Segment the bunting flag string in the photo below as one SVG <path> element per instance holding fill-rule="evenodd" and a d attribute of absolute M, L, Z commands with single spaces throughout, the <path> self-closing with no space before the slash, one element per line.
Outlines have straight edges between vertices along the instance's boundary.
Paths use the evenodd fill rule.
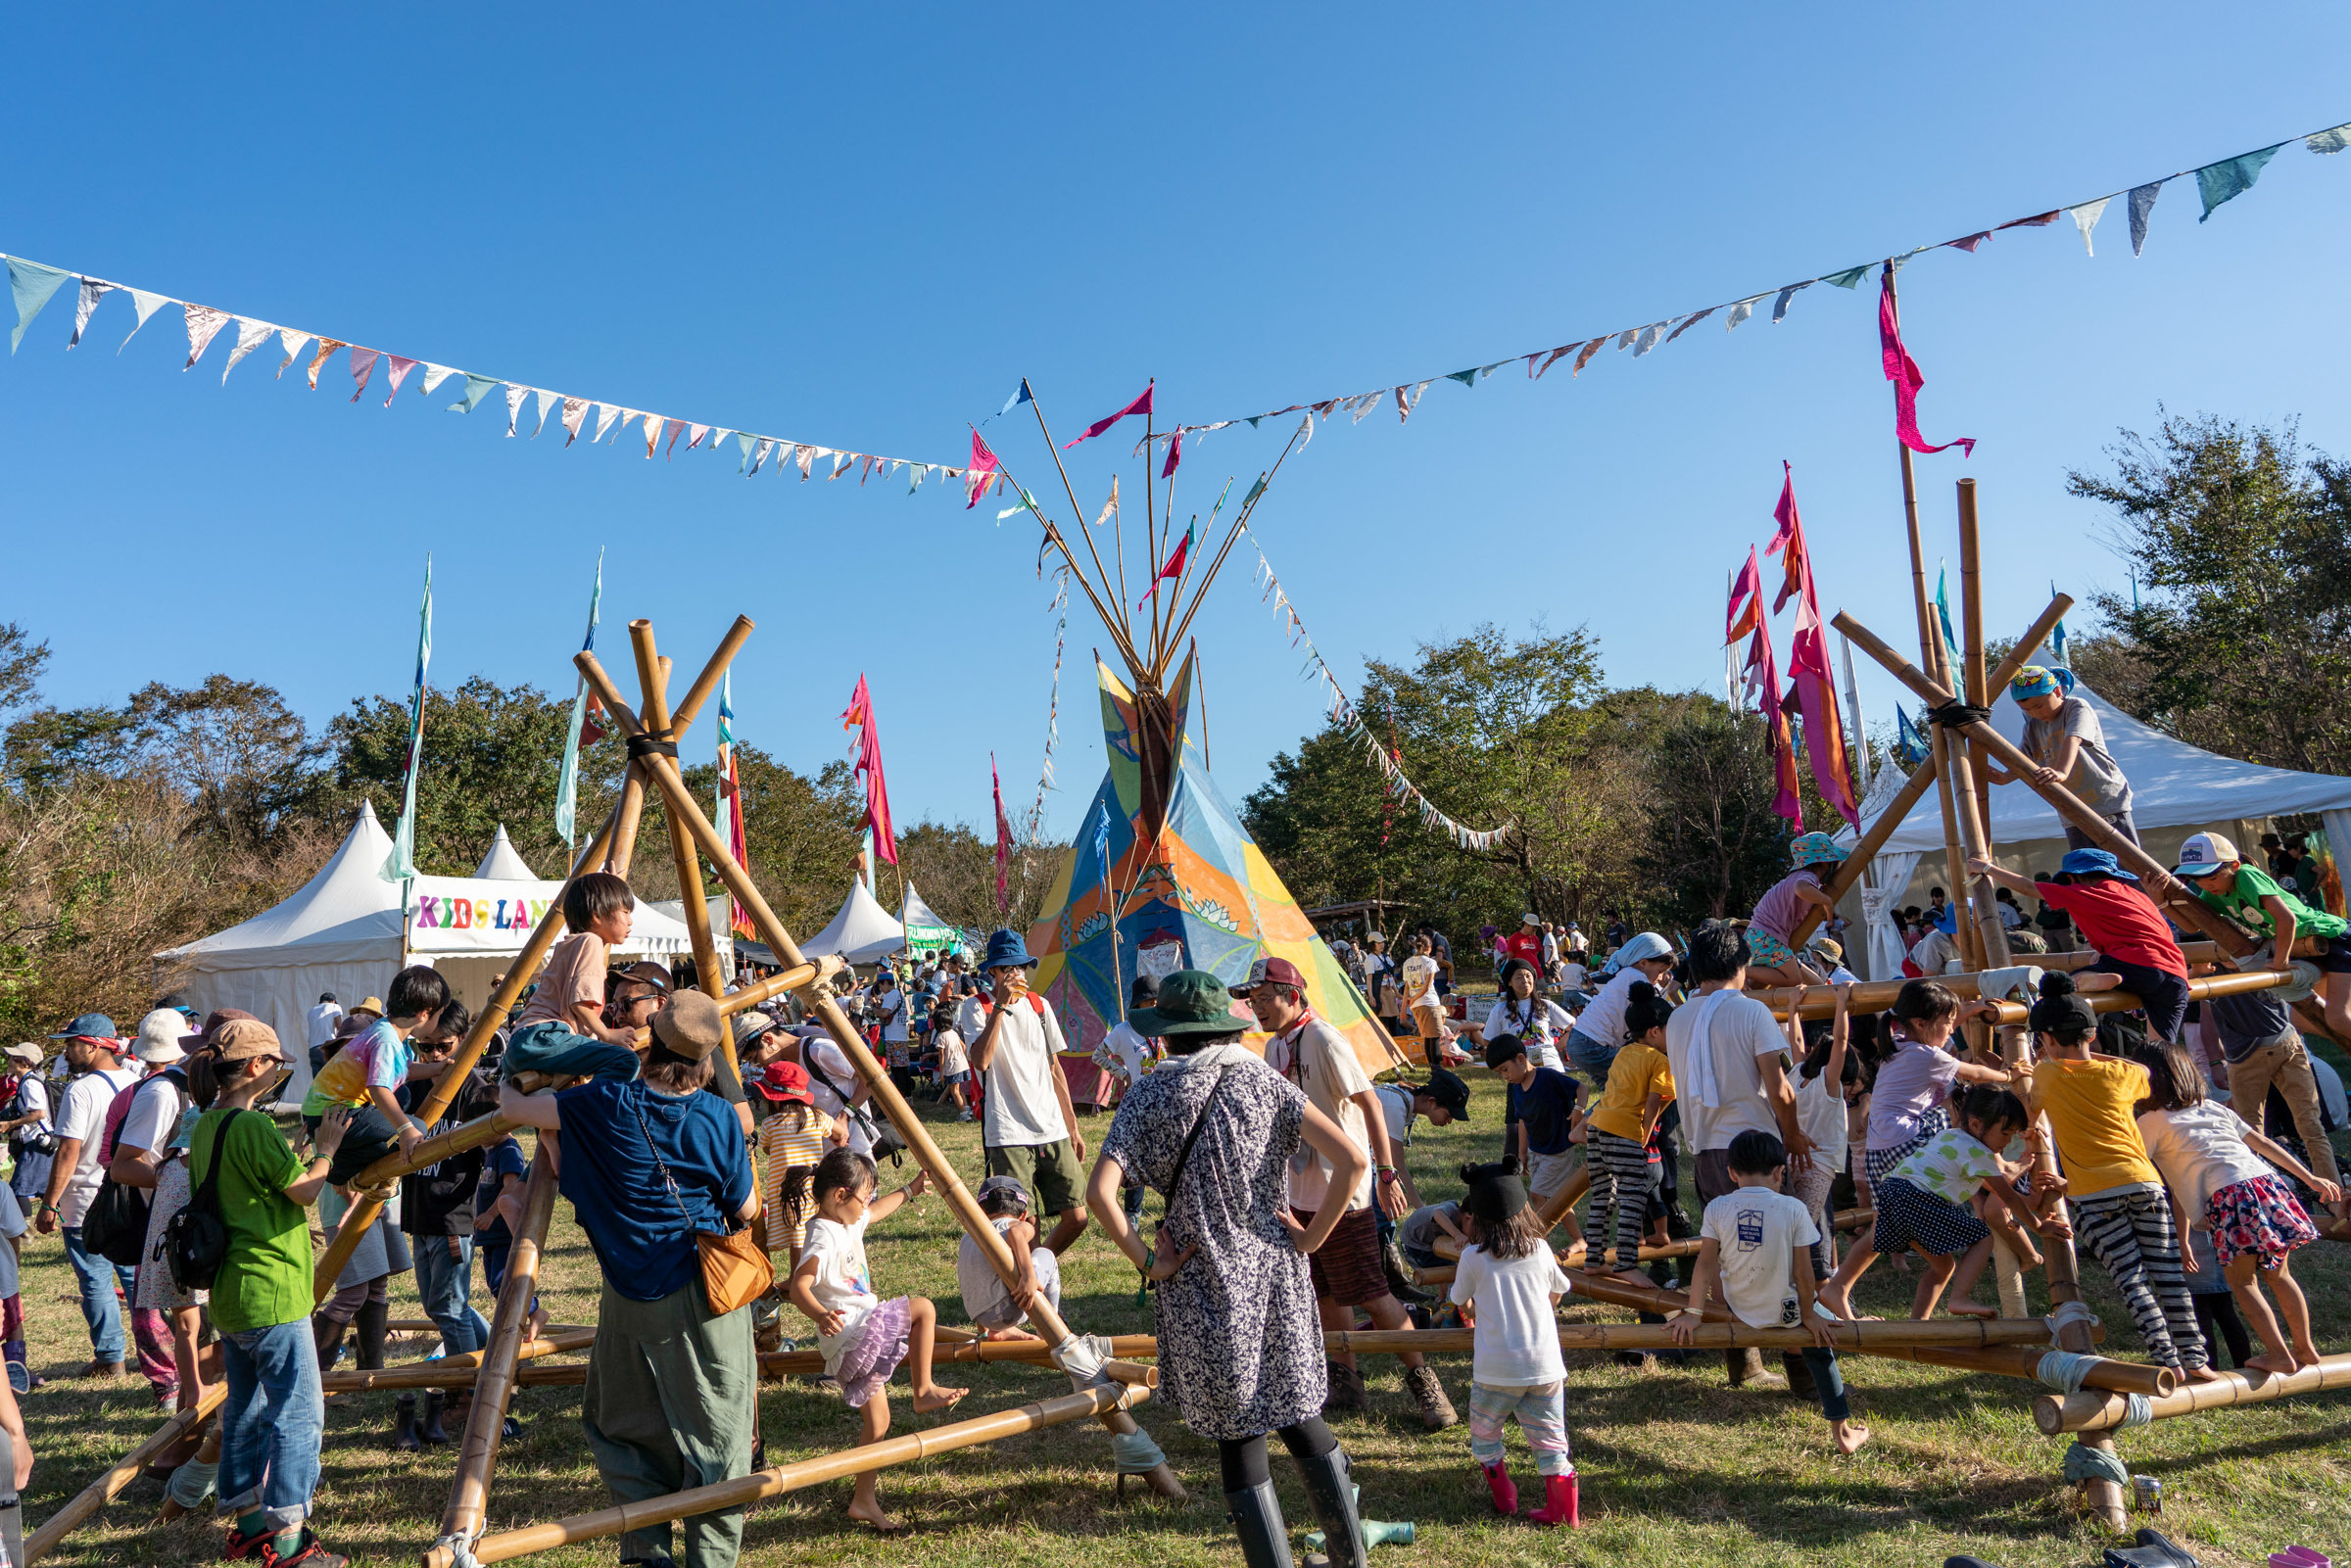
<path fill-rule="evenodd" d="M 1488 830 L 1469 829 L 1439 809 L 1406 775 L 1398 750 L 1375 736 L 1323 659 L 1279 582 L 1254 533 L 1243 526 L 1259 558 L 1259 573 L 1265 584 L 1260 601 L 1270 602 L 1281 618 L 1292 648 L 1303 646 L 1308 656 L 1300 671 L 1301 679 L 1319 679 L 1329 692 L 1328 718 L 1363 746 L 1384 779 L 1386 794 L 1393 800 L 1408 801 L 1416 808 L 1423 826 L 1446 834 L 1461 848 L 1483 851 L 1492 847 L 1512 828 L 1509 822 Z"/>
<path fill-rule="evenodd" d="M 1038 840 L 1046 797 L 1054 783 L 1054 753 L 1058 737 L 1058 691 L 1065 654 L 1069 600 L 1070 567 L 1065 563 L 1054 570 L 1055 597 L 1050 608 L 1056 614 L 1055 656 L 1048 713 L 1048 733 L 1035 799 L 1028 818 L 1024 841 L 1033 843 Z"/>
<path fill-rule="evenodd" d="M 422 395 L 431 398 L 446 379 L 463 377 L 464 392 L 449 410 L 468 414 L 501 387 L 507 416 L 505 435 L 515 437 L 525 402 L 536 399 L 535 436 L 545 428 L 550 411 L 559 406 L 568 449 L 580 436 L 589 407 L 599 408 L 592 442 L 641 422 L 648 460 L 665 443 L 673 459 L 680 432 L 696 432 L 685 450 L 717 450 L 724 435 L 739 435 L 744 454 L 774 452 L 778 474 L 795 465 L 804 483 L 817 457 L 833 457 L 828 479 L 855 470 L 863 479 L 908 470 L 910 496 L 932 475 L 967 480 L 967 466 L 863 452 L 689 421 L 381 351 L 1 253 L 19 320 L 10 337 L 14 354 L 30 325 L 68 280 L 77 283 L 74 320 L 67 348 L 77 347 L 104 298 L 118 292 L 128 295 L 135 317 L 124 347 L 162 307 L 174 304 L 182 309 L 189 349 L 182 370 L 195 368 L 216 337 L 227 335 L 233 342 L 221 380 L 275 333 L 286 350 L 279 376 L 314 342 L 306 376 L 310 390 L 317 391 L 319 372 L 337 352 L 348 348 L 355 403 L 363 398 L 380 359 L 387 367 L 390 390 L 383 406 L 390 408 L 418 365 Z M 989 488 L 1002 489 L 1000 472 L 989 471 L 970 480 L 973 499 Z M 738 472 L 756 473 L 761 464 L 749 461 Z"/>
<path fill-rule="evenodd" d="M 1720 312 L 1727 333 L 1749 319 L 1763 301 L 1771 300 L 1770 320 L 1775 324 L 1786 318 L 1795 295 L 1818 282 L 1854 291 L 1876 264 L 1895 269 L 1930 250 L 1954 249 L 1972 255 L 2006 230 L 2051 226 L 2061 217 L 2072 217 L 2089 256 L 2093 228 L 2113 199 L 2126 197 L 2133 255 L 2142 253 L 2156 197 L 2168 181 L 2193 177 L 2202 207 L 2198 222 L 2208 219 L 2216 209 L 2251 188 L 2270 160 L 2292 141 L 2300 141 L 2312 154 L 2330 155 L 2351 148 L 2351 121 L 2065 206 L 2051 208 L 1946 240 L 1718 304 L 1678 311 L 1649 323 L 1622 327 L 1435 376 L 1409 378 L 1397 384 L 1336 397 L 1297 402 L 1257 414 L 1173 427 L 1152 437 L 1164 444 L 1244 423 L 1255 429 L 1263 419 L 1307 409 L 1309 418 L 1327 418 L 1334 408 L 1350 412 L 1357 423 L 1375 406 L 1393 405 L 1400 424 L 1410 419 L 1423 390 L 1444 379 L 1471 388 L 1512 363 L 1523 363 L 1526 379 L 1539 379 L 1556 363 L 1573 353 L 1570 376 L 1575 378 L 1607 345 L 1632 350 L 1635 358 L 1673 342 L 1695 324 Z"/>

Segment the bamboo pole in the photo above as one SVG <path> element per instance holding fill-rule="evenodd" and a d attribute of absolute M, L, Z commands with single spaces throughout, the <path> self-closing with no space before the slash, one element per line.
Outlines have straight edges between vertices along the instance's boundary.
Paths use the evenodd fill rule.
<path fill-rule="evenodd" d="M 2039 1365 L 2046 1350 L 2024 1347 L 1991 1347 L 1975 1351 L 1926 1348 L 1884 1348 L 1869 1354 L 1959 1370 L 2039 1381 Z M 2085 1374 L 2087 1386 L 2121 1393 L 2137 1393 L 2151 1397 L 2178 1387 L 2178 1373 L 2171 1368 L 2094 1356 Z"/>
<path fill-rule="evenodd" d="M 1092 1416 L 1118 1412 L 1149 1397 L 1147 1388 L 1097 1386 L 1084 1391 L 864 1446 L 692 1490 L 483 1538 L 474 1547 L 472 1561 L 486 1564 L 700 1514 L 734 1510 L 790 1492 Z M 437 1545 L 423 1555 L 424 1568 L 452 1568 L 456 1556 L 444 1545 Z"/>
<path fill-rule="evenodd" d="M 1964 770 L 1963 754 L 1941 726 L 1930 725 L 1930 739 L 1938 785 L 1947 865 L 1946 879 L 1953 904 L 1954 935 L 1965 967 L 1979 971 L 1986 967 L 1979 930 L 1968 914 L 1965 874 L 1965 852 L 1959 825 L 1960 817 L 1954 796 L 1958 788 L 1957 778 Z"/>
<path fill-rule="evenodd" d="M 715 1000 L 725 998 L 725 983 L 717 955 L 698 858 L 683 825 L 665 810 L 664 816 L 681 891 L 682 911 L 689 933 L 698 988 Z M 642 618 L 629 622 L 629 632 L 648 707 L 647 727 L 658 736 L 670 728 L 667 700 L 668 661 L 658 657 L 650 622 Z M 722 1031 L 721 1049 L 739 1083 L 741 1072 L 732 1027 Z"/>
<path fill-rule="evenodd" d="M 1849 1008 L 1854 1014 L 1881 1011 L 1892 1006 L 1905 980 L 1858 982 L 1851 987 Z M 2021 962 L 2045 971 L 2083 971 L 2098 961 L 2098 955 L 2087 952 L 2028 956 Z M 2179 944 L 2187 964 L 2226 962 L 2228 957 L 2217 944 L 2207 941 L 2186 941 Z M 1943 974 L 1935 977 L 1962 1000 L 1976 1000 L 1981 993 L 1976 974 Z M 1833 1017 L 1836 1001 L 1826 988 L 1815 986 L 1799 1011 L 1807 1019 Z M 1784 1020 L 1794 987 L 1757 988 L 1747 993 L 1769 1007 Z M 2298 939 L 2295 950 L 2299 956 L 2315 956 L 2321 945 L 2315 938 Z"/>
<path fill-rule="evenodd" d="M 461 1386 L 473 1387 L 486 1351 L 477 1351 L 377 1369 L 335 1371 L 322 1374 L 322 1388 L 327 1392 L 370 1392 L 387 1389 L 444 1388 L 457 1385 L 447 1380 L 450 1374 L 469 1373 Z M 530 1359 L 578 1352 L 592 1346 L 598 1332 L 593 1326 L 551 1331 L 545 1337 L 524 1342 L 516 1349 L 516 1359 Z"/>
<path fill-rule="evenodd" d="M 1974 479 L 1961 479 L 1957 484 L 1962 591 L 1964 688 L 1970 705 L 1989 706 L 1981 602 L 1980 542 Z M 1980 744 L 1970 738 L 1954 754 L 1959 767 L 1953 785 L 1962 816 L 1962 839 L 1972 854 L 1991 855 L 1989 781 L 1983 769 Z M 1975 920 L 1985 968 L 2007 967 L 2011 958 L 1991 880 L 1987 877 L 1969 879 L 1964 885 Z"/>
<path fill-rule="evenodd" d="M 1108 590 L 1110 577 L 1096 546 L 1082 506 L 1076 496 L 1060 454 L 1060 448 L 1053 438 L 1041 410 L 1041 403 L 1032 391 L 1030 405 L 1063 484 L 1075 517 L 1104 590 Z M 1120 642 L 1131 660 L 1134 652 L 1130 638 L 1127 636 L 1124 618 L 1114 616 L 1104 605 L 1093 585 L 1078 567 L 1073 554 L 1068 548 L 1065 536 L 1047 519 L 1039 517 L 1080 582 L 1114 639 Z M 1016 478 L 1012 481 L 1026 499 L 1029 494 Z M 1007 477 L 1012 477 L 1006 469 Z M 1120 609 L 1124 610 L 1123 600 Z"/>
<path fill-rule="evenodd" d="M 2159 1420 L 2219 1408 L 2272 1401 L 2285 1397 L 2351 1387 L 2351 1354 L 2336 1354 L 2289 1373 L 2222 1373 L 2218 1382 L 2184 1383 L 2172 1392 L 2150 1398 L 2150 1418 Z M 2061 1396 L 2049 1395 L 2036 1401 L 2034 1413 L 2037 1425 L 2044 1435 L 2110 1431 L 2124 1424 L 2129 1402 L 2119 1395 L 2085 1393 Z"/>
<path fill-rule="evenodd" d="M 222 1445 L 221 1425 L 216 1422 L 207 1428 L 192 1462 L 201 1465 L 217 1466 Z M 191 1511 L 167 1491 L 158 1510 L 157 1523 L 168 1523 Z"/>
<path fill-rule="evenodd" d="M 868 1082 L 874 1102 L 880 1105 L 967 1234 L 971 1235 L 993 1270 L 1010 1286 L 1017 1268 L 1007 1247 L 923 1123 L 832 998 L 820 995 L 814 1013 L 831 1038 Z M 740 905 L 746 909 L 780 958 L 794 966 L 803 961 L 788 930 L 688 794 L 670 758 L 656 753 L 647 758 L 652 783 L 662 791 L 666 810 L 680 816 Z M 592 653 L 584 651 L 574 659 L 621 726 L 633 736 L 643 728 Z M 1040 1300 L 1028 1316 L 1057 1346 L 1072 1337 L 1060 1314 Z M 1172 1469 L 1163 1462 L 1150 1471 L 1148 1481 L 1160 1495 L 1179 1501 L 1185 1495 Z M 1103 1414 L 1104 1424 L 1120 1434 L 1140 1430 L 1124 1410 L 1112 1409 Z"/>
<path fill-rule="evenodd" d="M 1179 645 L 1240 534 L 1246 529 L 1256 504 L 1270 489 L 1280 468 L 1297 445 L 1299 436 L 1307 427 L 1303 425 L 1295 431 L 1271 469 L 1261 477 L 1262 490 L 1253 487 L 1254 495 L 1245 501 L 1214 558 L 1167 639 L 1169 649 Z M 1161 661 L 1150 670 L 1150 677 L 1155 682 L 1164 679 L 1168 654 L 1163 654 Z"/>
<path fill-rule="evenodd" d="M 216 1380 L 208 1385 L 194 1406 L 177 1412 L 156 1432 L 41 1524 L 24 1542 L 24 1560 L 28 1565 L 56 1547 L 69 1533 L 95 1514 L 138 1477 L 149 1460 L 175 1444 L 216 1411 L 225 1397 L 226 1382 Z"/>
<path fill-rule="evenodd" d="M 514 1385 L 514 1374 L 535 1290 L 542 1250 L 552 1213 L 557 1182 L 551 1152 L 544 1146 L 537 1151 L 522 1200 L 522 1211 L 492 1323 L 491 1334 L 468 1409 L 456 1476 L 440 1534 L 440 1543 L 468 1542 L 481 1530 L 490 1479 L 502 1438 L 506 1405 Z M 574 1158 L 593 1158 L 593 1150 L 574 1149 Z"/>

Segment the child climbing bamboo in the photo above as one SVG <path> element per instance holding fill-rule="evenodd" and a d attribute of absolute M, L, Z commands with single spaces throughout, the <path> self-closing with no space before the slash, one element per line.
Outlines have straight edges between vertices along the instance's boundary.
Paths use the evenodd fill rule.
<path fill-rule="evenodd" d="M 1835 904 L 1826 890 L 1822 868 L 1842 862 L 1848 852 L 1823 832 L 1799 834 L 1791 844 L 1793 871 L 1760 896 L 1746 931 L 1752 955 L 1748 981 L 1751 988 L 1822 983 L 1824 978 L 1792 948 L 1795 930 L 1812 909 L 1830 913 Z"/>
<path fill-rule="evenodd" d="M 2039 1263 L 2039 1255 L 2020 1234 L 2018 1222 L 2048 1234 L 2069 1234 L 2062 1221 L 2047 1220 L 2033 1212 L 2018 1180 L 2029 1167 L 2003 1162 L 1996 1153 L 2026 1128 L 2028 1117 L 2023 1104 L 2006 1088 L 1984 1084 L 1969 1090 L 1959 1108 L 1959 1124 L 1939 1133 L 1896 1164 L 1876 1189 L 1875 1250 L 1882 1254 L 1917 1253 L 1927 1263 L 1914 1296 L 1911 1317 L 1929 1319 L 1947 1286 L 1957 1312 L 1991 1259 L 1993 1240 L 1984 1206 L 1986 1194 L 2002 1217 L 2014 1213 L 2017 1221 L 2001 1224 L 2001 1232 L 2029 1268 Z"/>
<path fill-rule="evenodd" d="M 1482 1469 L 1498 1512 L 1517 1514 L 1517 1489 L 1507 1472 L 1505 1426 L 1514 1416 L 1534 1452 L 1546 1489 L 1545 1504 L 1527 1515 L 1534 1524 L 1580 1526 L 1577 1482 L 1564 1424 L 1564 1365 L 1559 1342 L 1555 1306 L 1572 1287 L 1548 1248 L 1515 1160 L 1489 1165 L 1464 1165 L 1460 1173 L 1469 1189 L 1462 1207 L 1473 1239 L 1461 1258 L 1449 1298 L 1474 1314 L 1472 1382 L 1469 1420 L 1472 1456 Z"/>
<path fill-rule="evenodd" d="M 1636 982 L 1625 1010 L 1625 1029 L 1630 1041 L 1613 1058 L 1602 1097 L 1570 1140 L 1586 1142 L 1592 1182 L 1588 1232 L 1599 1243 L 1588 1252 L 1590 1267 L 1600 1270 L 1611 1213 L 1615 1238 L 1613 1273 L 1628 1275 L 1639 1273 L 1639 1251 L 1655 1183 L 1648 1147 L 1665 1108 L 1675 1097 L 1674 1083 L 1665 1052 L 1665 1025 L 1675 1009 L 1653 985 Z"/>

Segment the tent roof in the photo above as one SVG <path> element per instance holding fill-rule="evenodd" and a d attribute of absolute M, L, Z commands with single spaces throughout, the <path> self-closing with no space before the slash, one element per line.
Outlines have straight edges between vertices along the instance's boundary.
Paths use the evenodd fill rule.
<path fill-rule="evenodd" d="M 2132 784 L 2134 821 L 2140 828 L 2201 826 L 2232 820 L 2351 808 L 2351 779 L 2266 767 L 2212 754 L 2156 731 L 2117 709 L 2083 684 L 2074 692 L 2090 703 L 2102 726 L 2109 750 Z M 1991 832 L 1995 845 L 2064 837 L 2064 824 L 2052 807 L 2027 786 L 2012 784 L 1992 788 Z M 1944 847 L 1940 804 L 1930 790 L 1883 845 L 1888 852 L 1936 852 Z M 1993 705 L 1992 726 L 2013 742 L 2021 740 L 2024 716 L 2009 694 L 2003 691 Z M 1849 844 L 1854 837 L 1848 829 L 1839 837 Z"/>
<path fill-rule="evenodd" d="M 802 955 L 810 959 L 835 954 L 851 964 L 871 963 L 905 947 L 904 927 L 878 903 L 863 881 L 857 878 L 835 920 L 817 935 L 800 944 Z"/>
<path fill-rule="evenodd" d="M 909 881 L 904 888 L 901 903 L 900 919 L 904 930 L 910 932 L 927 929 L 960 934 L 960 927 L 954 923 L 943 918 L 929 906 Z"/>
<path fill-rule="evenodd" d="M 512 845 L 504 827 L 502 822 L 498 827 L 493 843 L 472 875 L 476 879 L 516 880 L 540 880 L 538 874 L 529 867 Z"/>
<path fill-rule="evenodd" d="M 162 959 L 191 961 L 210 969 L 278 968 L 288 965 L 397 960 L 402 943 L 401 883 L 382 879 L 380 869 L 393 850 L 392 840 L 379 824 L 369 803 L 363 803 L 361 813 L 339 848 L 307 884 L 280 904 L 230 928 L 156 956 Z"/>

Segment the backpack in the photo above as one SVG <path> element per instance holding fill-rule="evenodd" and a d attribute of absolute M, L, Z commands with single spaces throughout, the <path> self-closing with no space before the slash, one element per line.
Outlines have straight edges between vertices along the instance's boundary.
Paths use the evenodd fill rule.
<path fill-rule="evenodd" d="M 148 1190 L 125 1185 L 105 1173 L 81 1223 L 83 1248 L 122 1267 L 137 1267 L 143 1260 L 152 1201 Z M 168 1072 L 133 1084 L 122 1091 L 123 1115 L 111 1117 L 101 1155 L 104 1165 L 111 1165 L 119 1141 L 120 1126 L 139 1094 L 159 1080 L 184 1100 L 184 1091 Z"/>
<path fill-rule="evenodd" d="M 256 1113 L 233 1111 L 216 1125 L 212 1163 L 203 1181 L 196 1187 L 187 1205 L 168 1223 L 162 1251 L 180 1292 L 212 1289 L 225 1259 L 230 1239 L 219 1208 L 218 1189 L 226 1134 L 239 1116 Z M 192 1142 L 190 1152 L 191 1170 L 194 1151 Z"/>

